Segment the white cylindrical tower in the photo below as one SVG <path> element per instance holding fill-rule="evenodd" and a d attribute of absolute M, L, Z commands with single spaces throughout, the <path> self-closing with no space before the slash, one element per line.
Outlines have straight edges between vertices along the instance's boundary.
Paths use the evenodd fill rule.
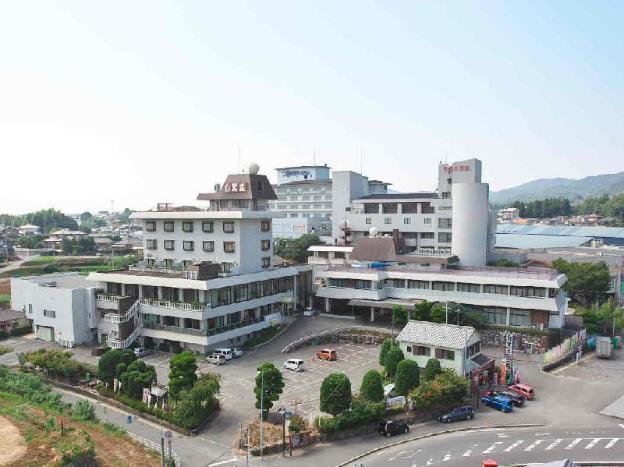
<path fill-rule="evenodd" d="M 452 186 L 452 253 L 459 257 L 460 265 L 467 266 L 485 266 L 487 262 L 489 221 L 489 186 L 485 183 L 457 183 Z"/>

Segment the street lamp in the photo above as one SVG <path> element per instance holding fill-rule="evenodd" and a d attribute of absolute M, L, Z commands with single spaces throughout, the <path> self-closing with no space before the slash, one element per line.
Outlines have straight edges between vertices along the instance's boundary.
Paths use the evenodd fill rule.
<path fill-rule="evenodd" d="M 278 413 L 282 416 L 283 432 L 283 445 L 282 454 L 284 457 L 285 453 L 286 444 L 285 437 L 285 430 L 286 420 L 288 420 L 292 418 L 292 412 L 288 411 L 286 408 L 282 407 L 278 408 Z"/>

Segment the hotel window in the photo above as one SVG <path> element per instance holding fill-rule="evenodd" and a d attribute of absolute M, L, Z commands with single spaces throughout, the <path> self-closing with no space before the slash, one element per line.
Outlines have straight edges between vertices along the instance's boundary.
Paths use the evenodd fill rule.
<path fill-rule="evenodd" d="M 369 225 L 372 224 L 372 218 L 368 217 L 365 218 L 365 223 Z"/>
<path fill-rule="evenodd" d="M 270 240 L 261 240 L 261 249 L 262 251 L 266 251 L 270 249 Z"/>
<path fill-rule="evenodd" d="M 504 308 L 493 308 L 483 307 L 483 313 L 488 323 L 493 324 L 502 325 L 506 325 L 507 314 L 507 310 Z"/>
<path fill-rule="evenodd" d="M 266 268 L 270 267 L 270 257 L 263 257 L 262 260 L 262 268 Z"/>
<path fill-rule="evenodd" d="M 530 311 L 526 310 L 512 309 L 510 311 L 510 325 L 515 326 L 521 326 L 526 327 L 531 325 L 530 316 Z"/>
<path fill-rule="evenodd" d="M 157 240 L 153 239 L 150 239 L 146 240 L 146 248 L 149 250 L 153 250 L 157 249 Z"/>
<path fill-rule="evenodd" d="M 405 281 L 404 279 L 387 279 L 386 281 L 386 285 L 387 287 L 398 288 L 406 288 Z"/>
<path fill-rule="evenodd" d="M 48 310 L 44 309 L 43 312 L 44 317 L 55 318 L 56 316 L 55 310 Z"/>
<path fill-rule="evenodd" d="M 234 222 L 223 222 L 223 232 L 228 233 L 233 233 L 234 231 Z"/>
<path fill-rule="evenodd" d="M 407 217 L 405 218 L 404 219 L 404 224 L 408 225 L 411 224 L 411 218 Z"/>
<path fill-rule="evenodd" d="M 408 280 L 408 288 L 415 289 L 429 289 L 430 285 L 428 281 L 414 280 Z"/>
<path fill-rule="evenodd" d="M 450 360 L 454 360 L 455 358 L 455 352 L 451 350 L 442 349 L 436 348 L 435 351 L 435 358 L 439 359 Z"/>
<path fill-rule="evenodd" d="M 431 354 L 431 348 L 426 346 L 422 346 L 417 345 L 413 346 L 411 351 L 413 355 L 422 356 L 430 356 Z"/>
<path fill-rule="evenodd" d="M 377 203 L 365 203 L 364 206 L 364 213 L 367 214 L 375 214 L 379 213 L 379 204 Z"/>
<path fill-rule="evenodd" d="M 261 221 L 261 231 L 264 232 L 269 232 L 271 228 L 271 222 L 269 221 Z"/>
<path fill-rule="evenodd" d="M 448 228 L 452 228 L 452 219 L 448 218 L 439 218 L 438 221 L 438 227 L 447 229 Z"/>
<path fill-rule="evenodd" d="M 422 232 L 424 233 L 420 233 L 420 238 L 423 239 L 434 239 L 434 233 L 432 232 Z"/>
<path fill-rule="evenodd" d="M 194 242 L 192 241 L 183 241 L 183 250 L 186 251 L 193 251 L 194 249 Z"/>
<path fill-rule="evenodd" d="M 432 290 L 445 291 L 454 291 L 454 284 L 450 282 L 447 282 L 436 281 L 432 282 Z"/>
<path fill-rule="evenodd" d="M 485 284 L 487 285 L 483 285 L 483 293 L 498 294 L 508 295 L 508 287 L 504 285 L 495 285 Z"/>
<path fill-rule="evenodd" d="M 164 249 L 167 250 L 171 251 L 174 250 L 174 241 L 172 240 L 165 240 L 164 243 Z"/>
<path fill-rule="evenodd" d="M 398 203 L 382 203 L 382 213 L 387 214 L 396 214 L 398 211 Z"/>
<path fill-rule="evenodd" d="M 523 297 L 538 298 L 546 298 L 546 289 L 537 287 L 522 287 L 512 286 L 510 291 L 511 295 Z"/>
<path fill-rule="evenodd" d="M 430 225 L 432 220 L 433 219 L 426 217 L 428 218 L 423 218 L 423 223 L 426 225 Z"/>
<path fill-rule="evenodd" d="M 221 264 L 221 268 L 223 273 L 230 273 L 232 269 L 232 263 L 228 262 L 222 262 Z"/>
<path fill-rule="evenodd" d="M 385 218 L 384 219 L 384 224 L 390 224 L 392 223 L 392 219 L 388 217 L 387 217 Z"/>
<path fill-rule="evenodd" d="M 211 233 L 214 231 L 213 222 L 214 221 L 203 221 L 202 224 L 202 231 L 205 233 Z"/>
<path fill-rule="evenodd" d="M 156 230 L 156 222 L 154 221 L 147 221 L 145 224 L 145 230 L 148 232 L 155 232 Z"/>
<path fill-rule="evenodd" d="M 443 243 L 451 243 L 452 241 L 452 234 L 449 232 L 439 232 L 438 235 L 438 242 Z"/>
<path fill-rule="evenodd" d="M 193 232 L 193 222 L 190 221 L 186 221 L 182 223 L 183 231 L 188 233 Z"/>
<path fill-rule="evenodd" d="M 462 283 L 457 283 L 457 291 L 460 292 L 480 293 L 480 285 L 478 284 Z"/>
<path fill-rule="evenodd" d="M 164 231 L 167 232 L 174 232 L 174 222 L 167 221 L 169 222 L 164 222 Z"/>
<path fill-rule="evenodd" d="M 224 252 L 229 253 L 234 253 L 235 251 L 235 242 L 223 242 L 223 246 Z"/>
<path fill-rule="evenodd" d="M 206 252 L 214 252 L 214 241 L 204 241 L 203 244 L 203 251 Z"/>

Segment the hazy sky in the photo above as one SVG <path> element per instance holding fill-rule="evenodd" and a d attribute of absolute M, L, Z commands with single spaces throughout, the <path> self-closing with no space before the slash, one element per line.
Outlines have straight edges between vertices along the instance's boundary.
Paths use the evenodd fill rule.
<path fill-rule="evenodd" d="M 0 212 L 17 213 L 51 206 L 72 212 L 110 208 L 110 199 L 117 207 L 147 208 L 160 201 L 189 202 L 236 170 L 238 146 L 242 168 L 254 161 L 274 180 L 274 167 L 312 163 L 315 147 L 318 161 L 339 169 L 359 170 L 362 151 L 364 173 L 391 182 L 398 191 L 433 189 L 438 161 L 478 157 L 484 161 L 484 177 L 495 190 L 541 177 L 575 177 L 624 170 L 624 2 L 618 1 L 356 1 L 187 1 L 183 2 L 131 1 L 0 1 Z"/>

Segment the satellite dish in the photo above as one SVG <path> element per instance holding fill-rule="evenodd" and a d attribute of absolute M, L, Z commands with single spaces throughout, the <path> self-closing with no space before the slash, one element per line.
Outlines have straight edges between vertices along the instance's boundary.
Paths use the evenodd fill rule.
<path fill-rule="evenodd" d="M 259 165 L 255 163 L 251 163 L 249 166 L 248 170 L 249 174 L 253 175 L 257 175 L 259 171 Z"/>
<path fill-rule="evenodd" d="M 371 227 L 369 230 L 369 236 L 372 237 L 376 237 L 378 234 L 378 228 L 374 227 Z"/>

